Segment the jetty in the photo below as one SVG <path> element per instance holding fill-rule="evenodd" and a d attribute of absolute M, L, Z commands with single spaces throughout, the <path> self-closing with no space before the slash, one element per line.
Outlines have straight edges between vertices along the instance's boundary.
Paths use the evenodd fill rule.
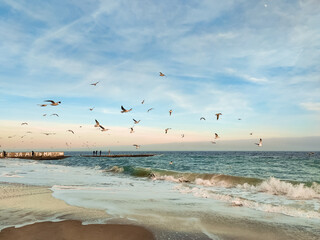
<path fill-rule="evenodd" d="M 104 157 L 111 158 L 115 158 L 132 157 L 151 157 L 157 155 L 155 154 L 119 154 L 115 155 L 80 155 L 83 157 L 101 157 L 106 158 Z"/>
<path fill-rule="evenodd" d="M 22 159 L 41 160 L 56 160 L 63 159 L 69 157 L 64 155 L 64 152 L 32 152 L 34 151 L 28 152 L 6 152 L 2 151 L 4 152 L 0 152 L 0 158 L 17 158 Z"/>

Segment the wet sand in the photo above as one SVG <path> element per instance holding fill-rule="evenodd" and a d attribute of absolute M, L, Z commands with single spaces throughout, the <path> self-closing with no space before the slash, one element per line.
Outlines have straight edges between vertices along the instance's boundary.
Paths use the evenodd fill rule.
<path fill-rule="evenodd" d="M 118 240 L 154 240 L 153 234 L 149 231 L 142 227 L 138 226 L 129 225 L 109 224 L 97 224 L 83 225 L 80 221 L 69 220 L 61 222 L 47 222 L 37 223 L 19 228 L 7 228 L 0 232 L 0 239 L 7 240 L 30 240 L 39 239 L 54 240 L 58 239 L 75 240 L 103 240 L 107 239 Z"/>

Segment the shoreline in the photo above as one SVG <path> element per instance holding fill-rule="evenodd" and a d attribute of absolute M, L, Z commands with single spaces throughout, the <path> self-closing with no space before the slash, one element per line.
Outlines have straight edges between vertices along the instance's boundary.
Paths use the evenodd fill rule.
<path fill-rule="evenodd" d="M 11 183 L 0 182 L 0 239 L 8 239 L 2 238 L 1 232 L 14 231 L 25 231 L 22 226 L 33 226 L 32 229 L 37 229 L 38 223 L 51 222 L 46 224 L 46 228 L 52 229 L 55 225 L 54 222 L 62 222 L 61 228 L 67 226 L 69 220 L 78 222 L 80 227 L 90 225 L 108 226 L 112 224 L 116 226 L 123 225 L 135 226 L 143 232 L 145 230 L 151 232 L 156 239 L 170 239 L 174 240 L 179 239 L 202 239 L 200 240 L 215 239 L 263 240 L 272 239 L 316 239 L 320 236 L 320 232 L 300 231 L 299 226 L 284 224 L 276 224 L 242 218 L 231 217 L 217 213 L 212 215 L 207 215 L 202 212 L 172 212 L 168 209 L 164 209 L 160 212 L 150 209 L 145 209 L 135 213 L 131 214 L 129 218 L 116 218 L 106 213 L 106 211 L 69 205 L 69 204 L 52 196 L 52 191 L 49 186 L 39 186 Z M 203 226 L 196 230 L 195 226 Z M 70 240 L 82 238 L 67 238 Z M 189 218 L 189 222 L 184 221 Z"/>

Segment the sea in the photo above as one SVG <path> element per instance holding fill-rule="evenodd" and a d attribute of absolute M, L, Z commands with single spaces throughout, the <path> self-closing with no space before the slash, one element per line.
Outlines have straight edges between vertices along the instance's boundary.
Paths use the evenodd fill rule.
<path fill-rule="evenodd" d="M 138 223 L 154 222 L 159 226 L 169 226 L 190 230 L 194 229 L 203 232 L 212 239 L 216 239 L 209 219 L 216 221 L 221 217 L 221 221 L 255 221 L 296 226 L 304 230 L 311 231 L 320 235 L 320 152 L 234 152 L 230 151 L 224 152 L 140 152 L 112 152 L 112 154 L 156 154 L 151 157 L 131 157 L 123 158 L 87 157 L 83 155 L 92 155 L 92 152 L 65 152 L 70 157 L 60 160 L 39 161 L 16 159 L 0 159 L 0 182 L 19 183 L 34 185 L 47 186 L 53 191 L 52 195 L 56 198 L 60 199 L 71 205 L 105 210 L 112 218 L 129 219 Z"/>

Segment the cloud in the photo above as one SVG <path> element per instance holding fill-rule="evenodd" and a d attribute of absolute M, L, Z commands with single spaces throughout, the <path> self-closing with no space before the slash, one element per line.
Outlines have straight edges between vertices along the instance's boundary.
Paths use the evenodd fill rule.
<path fill-rule="evenodd" d="M 304 102 L 306 103 L 301 103 L 300 105 L 307 110 L 311 111 L 315 111 L 319 112 L 320 110 L 320 102 L 314 103 L 316 102 Z"/>

